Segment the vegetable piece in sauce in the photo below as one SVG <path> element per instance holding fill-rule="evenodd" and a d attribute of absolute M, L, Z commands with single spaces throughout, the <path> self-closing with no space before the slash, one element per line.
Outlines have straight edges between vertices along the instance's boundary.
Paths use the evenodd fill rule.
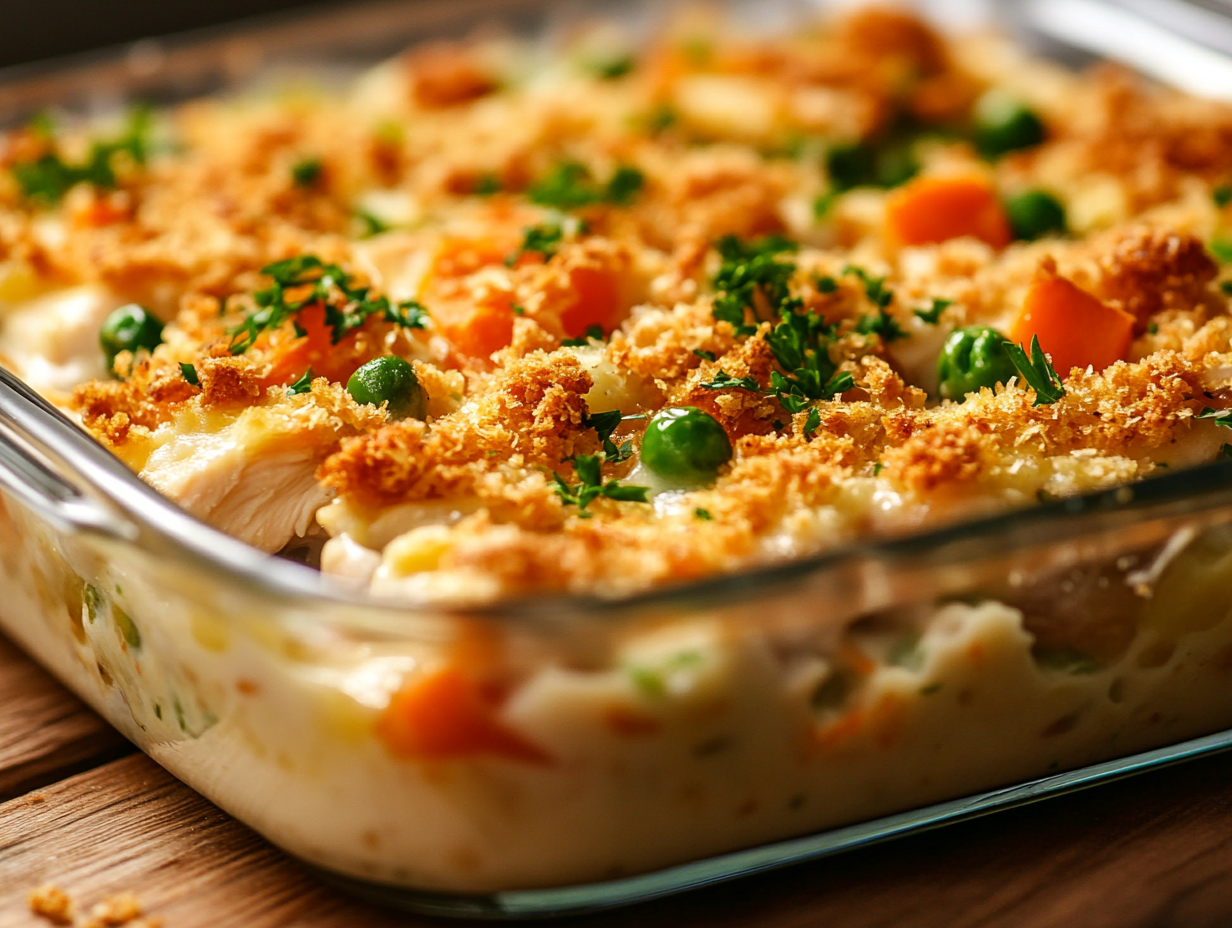
<path fill-rule="evenodd" d="M 1134 317 L 1101 301 L 1062 276 L 1040 276 L 1030 287 L 1008 334 L 1014 344 L 1027 345 L 1037 336 L 1042 350 L 1051 356 L 1052 365 L 1063 377 L 1073 368 L 1091 368 L 1101 371 L 1126 355 L 1133 337 Z"/>
<path fill-rule="evenodd" d="M 732 448 L 725 430 L 713 417 L 695 407 L 671 407 L 661 411 L 650 422 L 642 440 L 641 463 L 659 476 L 677 483 L 683 487 L 704 485 L 713 481 L 719 468 L 732 458 Z"/>
<path fill-rule="evenodd" d="M 998 196 L 990 183 L 979 177 L 922 177 L 897 190 L 887 198 L 885 235 L 889 242 L 901 246 L 933 244 L 964 236 L 974 237 L 997 249 L 1005 248 L 1012 241 L 1012 231 Z"/>
<path fill-rule="evenodd" d="M 135 352 L 142 349 L 150 351 L 162 343 L 163 325 L 154 315 L 136 303 L 119 307 L 107 317 L 100 330 L 99 340 L 106 359 L 108 370 L 113 370 L 117 355 L 124 350 Z"/>
<path fill-rule="evenodd" d="M 1046 137 L 1046 129 L 1039 116 L 1020 101 L 1003 93 L 992 91 L 982 96 L 976 104 L 973 114 L 973 132 L 976 145 L 982 154 L 989 158 L 996 158 L 1008 153 L 1042 144 Z"/>
<path fill-rule="evenodd" d="M 939 393 L 942 398 L 960 401 L 969 393 L 977 392 L 984 387 L 992 388 L 998 383 L 1005 384 L 1016 375 L 1017 371 L 1005 347 L 1006 337 L 994 328 L 976 325 L 955 330 L 947 337 L 938 360 Z"/>
<path fill-rule="evenodd" d="M 1005 200 L 1005 210 L 1015 238 L 1019 240 L 1034 240 L 1050 234 L 1062 235 L 1067 231 L 1066 215 L 1064 209 L 1057 199 L 1047 192 L 1040 190 L 1032 190 Z"/>
<path fill-rule="evenodd" d="M 391 355 L 378 358 L 360 367 L 349 379 L 347 389 L 351 396 L 359 403 L 378 406 L 387 402 L 390 417 L 396 419 L 410 418 L 425 419 L 427 409 L 427 395 L 420 384 L 412 366 L 401 358 Z"/>

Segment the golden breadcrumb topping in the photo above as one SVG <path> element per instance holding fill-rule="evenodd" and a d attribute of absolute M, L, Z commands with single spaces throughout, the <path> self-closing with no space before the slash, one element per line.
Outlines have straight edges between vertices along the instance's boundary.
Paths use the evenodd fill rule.
<path fill-rule="evenodd" d="M 322 569 L 363 577 L 380 594 L 465 600 L 553 589 L 617 593 L 815 553 L 847 543 L 1120 485 L 1226 455 L 1224 413 L 1231 408 L 1232 106 L 1176 93 L 1109 65 L 1079 75 L 1028 57 L 997 36 L 946 36 L 904 12 L 867 9 L 763 39 L 698 12 L 683 15 L 640 44 L 609 25 L 578 31 L 552 53 L 502 37 L 427 45 L 369 71 L 345 91 L 293 89 L 197 102 L 112 125 L 36 125 L 9 133 L 0 167 L 0 357 L 59 400 L 143 477 L 199 514 L 271 549 L 306 534 L 328 532 Z M 236 480 L 251 481 L 244 505 L 268 493 L 268 510 L 228 511 Z"/>

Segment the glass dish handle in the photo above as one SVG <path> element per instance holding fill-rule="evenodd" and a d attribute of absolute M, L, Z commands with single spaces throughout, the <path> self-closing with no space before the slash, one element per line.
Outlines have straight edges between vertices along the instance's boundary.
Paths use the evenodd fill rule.
<path fill-rule="evenodd" d="M 66 475 L 74 468 L 56 464 L 78 459 L 86 447 L 97 465 L 97 454 L 110 456 L 71 422 L 4 368 L 0 367 L 0 487 L 63 532 L 86 532 L 119 540 L 135 540 L 139 534 L 138 527 L 118 513 L 96 494 L 89 493 Z"/>

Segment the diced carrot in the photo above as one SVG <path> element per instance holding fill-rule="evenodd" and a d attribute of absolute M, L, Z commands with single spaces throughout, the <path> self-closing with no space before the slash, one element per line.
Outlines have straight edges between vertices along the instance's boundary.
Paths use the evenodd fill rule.
<path fill-rule="evenodd" d="M 500 300 L 494 300 L 477 305 L 465 318 L 455 324 L 443 326 L 443 333 L 463 355 L 478 359 L 486 359 L 493 353 L 509 345 L 513 339 L 514 315 L 510 298 L 504 295 Z"/>
<path fill-rule="evenodd" d="M 832 751 L 853 740 L 864 728 L 867 721 L 865 712 L 859 708 L 855 708 L 827 725 L 814 729 L 813 735 L 815 747 L 823 751 Z"/>
<path fill-rule="evenodd" d="M 586 266 L 578 266 L 569 271 L 572 290 L 576 296 L 575 303 L 561 314 L 562 327 L 570 338 L 578 338 L 585 334 L 589 327 L 597 325 L 606 332 L 614 327 L 619 306 L 619 293 L 617 280 L 613 273 L 602 268 Z"/>
<path fill-rule="evenodd" d="M 930 244 L 964 236 L 975 237 L 998 249 L 1006 247 L 1012 241 L 1012 231 L 993 185 L 981 179 L 969 177 L 960 178 L 922 177 L 911 182 L 889 195 L 886 204 L 886 237 L 892 243 L 905 246 Z"/>
<path fill-rule="evenodd" d="M 430 760 L 491 755 L 540 764 L 549 763 L 551 758 L 540 748 L 503 724 L 497 716 L 495 706 L 485 699 L 481 688 L 455 666 L 448 666 L 425 676 L 414 678 L 392 697 L 389 705 L 379 718 L 376 727 L 377 734 L 394 755 L 409 759 Z"/>
<path fill-rule="evenodd" d="M 1101 301 L 1063 277 L 1048 274 L 1039 276 L 1030 287 L 1009 332 L 1009 337 L 1017 344 L 1029 346 L 1033 336 L 1037 336 L 1042 350 L 1051 357 L 1052 366 L 1063 378 L 1074 368 L 1102 370 L 1126 355 L 1133 337 L 1134 317 Z"/>
<path fill-rule="evenodd" d="M 501 264 L 516 245 L 511 242 L 500 242 L 492 238 L 450 238 L 442 241 L 435 254 L 429 273 L 428 278 L 454 278 L 467 275 L 488 266 Z"/>

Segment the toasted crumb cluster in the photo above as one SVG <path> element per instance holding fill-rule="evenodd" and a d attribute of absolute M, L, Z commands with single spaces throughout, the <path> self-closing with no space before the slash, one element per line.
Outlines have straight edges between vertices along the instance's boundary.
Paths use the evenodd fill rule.
<path fill-rule="evenodd" d="M 1231 313 L 1232 106 L 1182 95 L 1107 65 L 1079 75 L 1027 57 L 995 35 L 946 37 L 905 13 L 869 8 L 764 39 L 695 12 L 663 24 L 653 43 L 636 42 L 608 24 L 580 30 L 552 52 L 502 38 L 426 45 L 368 72 L 347 92 L 304 91 L 197 102 L 154 116 L 148 140 L 117 142 L 107 176 L 55 188 L 32 165 L 87 163 L 107 127 L 15 130 L 0 163 L 0 357 L 37 382 L 148 481 L 196 513 L 268 551 L 324 531 L 323 570 L 361 579 L 381 595 L 464 601 L 555 589 L 615 594 L 815 553 L 851 542 L 1112 487 L 1224 455 L 1223 412 L 1232 400 Z M 138 302 L 165 325 L 155 345 L 134 344 L 101 370 L 95 334 L 110 308 Z M 689 447 L 671 444 L 676 465 L 643 450 L 668 410 L 694 410 L 723 452 L 700 473 Z M 377 402 L 355 380 L 392 355 L 410 365 L 417 403 Z M 62 292 L 79 294 L 80 338 L 38 328 Z M 1005 354 L 980 375 L 954 339 L 989 329 Z"/>

